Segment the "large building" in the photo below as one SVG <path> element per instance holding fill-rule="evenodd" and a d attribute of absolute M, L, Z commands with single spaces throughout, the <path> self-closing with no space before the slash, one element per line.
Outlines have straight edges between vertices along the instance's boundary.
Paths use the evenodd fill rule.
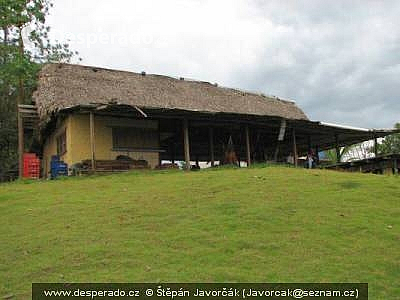
<path fill-rule="evenodd" d="M 92 168 L 96 167 L 96 161 L 112 161 L 122 156 L 138 160 L 146 160 L 151 167 L 159 165 L 162 160 L 177 161 L 208 161 L 213 165 L 217 161 L 223 161 L 228 148 L 233 149 L 238 160 L 247 162 L 273 160 L 285 160 L 288 155 L 296 157 L 313 149 L 315 153 L 325 149 L 336 148 L 384 136 L 393 132 L 386 130 L 369 130 L 326 124 L 309 120 L 306 115 L 294 102 L 259 94 L 219 86 L 211 83 L 164 76 L 111 70 L 87 66 L 63 64 L 46 64 L 40 72 L 38 88 L 33 97 L 39 115 L 42 149 L 43 166 L 45 175 L 49 173 L 51 156 L 58 155 L 70 166 L 85 161 L 92 161 Z"/>

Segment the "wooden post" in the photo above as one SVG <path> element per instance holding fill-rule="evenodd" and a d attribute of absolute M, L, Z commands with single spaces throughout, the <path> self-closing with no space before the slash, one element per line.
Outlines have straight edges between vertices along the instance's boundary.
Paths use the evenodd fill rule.
<path fill-rule="evenodd" d="M 21 179 L 23 176 L 23 167 L 24 169 L 23 163 L 24 143 L 24 136 L 23 119 L 18 107 L 17 106 L 18 130 L 18 147 L 19 167 L 19 178 Z"/>
<path fill-rule="evenodd" d="M 214 167 L 215 163 L 214 150 L 214 134 L 213 129 L 211 126 L 209 129 L 209 138 L 210 154 L 211 167 Z"/>
<path fill-rule="evenodd" d="M 297 167 L 298 165 L 298 158 L 297 149 L 296 136 L 296 132 L 294 127 L 293 129 L 293 133 L 292 131 L 293 137 L 293 150 L 294 166 Z"/>
<path fill-rule="evenodd" d="M 158 143 L 157 147 L 159 148 L 161 144 L 161 135 L 160 126 L 160 122 L 158 119 L 157 123 L 158 139 Z M 162 165 L 162 161 L 161 152 L 158 152 L 158 165 L 160 166 Z M 147 116 L 143 111 L 136 107 L 135 107 L 138 111 L 142 113 L 146 118 Z"/>
<path fill-rule="evenodd" d="M 319 146 L 317 146 L 319 145 L 315 146 L 315 151 L 316 161 L 317 159 L 316 164 L 319 164 L 320 159 L 319 154 Z"/>
<path fill-rule="evenodd" d="M 393 161 L 393 170 L 395 175 L 398 175 L 399 171 L 398 173 L 398 162 L 396 157 Z"/>
<path fill-rule="evenodd" d="M 183 121 L 183 128 L 184 146 L 184 152 L 186 167 L 185 165 L 186 170 L 190 170 L 190 153 L 189 134 L 189 126 L 188 121 L 189 120 L 185 119 Z"/>
<path fill-rule="evenodd" d="M 274 157 L 275 162 L 277 162 L 278 161 L 278 157 L 280 145 L 281 141 L 283 141 L 285 136 L 286 130 L 286 128 L 287 124 L 285 119 L 282 119 L 281 122 L 280 129 L 279 131 L 277 145 L 275 150 Z"/>
<path fill-rule="evenodd" d="M 339 142 L 339 138 L 337 134 L 335 134 L 335 141 L 336 157 L 336 163 L 340 163 L 340 151 Z"/>
<path fill-rule="evenodd" d="M 95 162 L 95 133 L 94 116 L 93 112 L 90 112 L 90 136 L 91 154 L 91 160 L 92 170 L 94 173 L 96 169 Z"/>
<path fill-rule="evenodd" d="M 280 142 L 278 140 L 275 150 L 274 157 L 274 161 L 277 162 L 278 160 L 279 150 L 280 146 Z"/>
<path fill-rule="evenodd" d="M 172 151 L 171 156 L 171 163 L 174 164 L 175 164 L 175 143 L 173 143 L 171 147 L 171 153 Z"/>
<path fill-rule="evenodd" d="M 374 152 L 376 158 L 378 155 L 378 145 L 377 138 L 374 134 Z"/>
<path fill-rule="evenodd" d="M 249 167 L 251 164 L 251 154 L 250 143 L 249 128 L 247 124 L 245 128 L 246 141 L 246 145 L 247 161 L 247 166 Z"/>
<path fill-rule="evenodd" d="M 172 164 L 175 164 L 176 147 L 176 140 L 177 130 L 176 123 L 174 123 L 174 134 L 172 138 L 172 143 L 170 143 L 171 153 L 171 160 Z"/>

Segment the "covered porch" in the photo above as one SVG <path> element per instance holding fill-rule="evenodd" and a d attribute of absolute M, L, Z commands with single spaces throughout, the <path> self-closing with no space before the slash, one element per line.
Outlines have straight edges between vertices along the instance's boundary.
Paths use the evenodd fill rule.
<path fill-rule="evenodd" d="M 372 140 L 376 143 L 378 138 L 394 133 L 394 130 L 370 130 L 303 120 L 295 120 L 278 117 L 223 113 L 196 112 L 174 109 L 153 109 L 122 105 L 111 104 L 109 105 L 92 105 L 78 106 L 67 110 L 90 115 L 90 140 L 92 152 L 91 158 L 93 169 L 96 168 L 95 156 L 96 142 L 96 136 L 102 134 L 94 130 L 95 119 L 105 116 L 123 118 L 134 120 L 152 120 L 158 122 L 158 148 L 148 149 L 159 154 L 159 165 L 166 161 L 173 164 L 179 161 L 185 162 L 184 166 L 188 169 L 192 166 L 199 166 L 201 161 L 212 167 L 216 165 L 227 163 L 226 152 L 233 149 L 238 165 L 249 165 L 259 162 L 286 162 L 288 156 L 293 156 L 293 165 L 298 166 L 298 158 L 310 152 L 317 154 L 321 151 L 335 148 L 338 154 L 340 148 L 346 146 L 365 141 Z M 127 152 L 136 150 L 126 148 Z M 339 154 L 337 157 L 339 163 Z"/>

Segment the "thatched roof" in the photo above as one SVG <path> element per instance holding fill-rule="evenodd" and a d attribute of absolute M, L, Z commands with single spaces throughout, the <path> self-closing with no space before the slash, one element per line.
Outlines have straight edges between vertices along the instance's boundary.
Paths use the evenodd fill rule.
<path fill-rule="evenodd" d="M 42 121 L 48 120 L 51 114 L 66 108 L 95 103 L 104 104 L 111 102 L 126 105 L 136 106 L 141 108 L 172 109 L 211 113 L 233 113 L 250 115 L 282 117 L 288 119 L 307 120 L 306 114 L 292 102 L 272 97 L 221 87 L 205 82 L 177 79 L 165 76 L 118 71 L 78 65 L 62 64 L 46 64 L 39 74 L 39 83 L 38 88 L 33 97 Z"/>

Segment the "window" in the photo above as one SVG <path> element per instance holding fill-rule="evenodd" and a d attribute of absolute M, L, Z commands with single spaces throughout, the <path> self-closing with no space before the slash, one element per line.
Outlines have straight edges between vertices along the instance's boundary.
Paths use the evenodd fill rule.
<path fill-rule="evenodd" d="M 158 149 L 159 139 L 158 130 L 151 128 L 145 128 L 123 127 L 112 127 L 113 143 L 113 149 L 117 150 L 124 149 Z"/>
<path fill-rule="evenodd" d="M 66 143 L 66 131 L 64 130 L 57 138 L 57 155 L 61 156 L 61 155 L 65 154 L 67 150 Z"/>

